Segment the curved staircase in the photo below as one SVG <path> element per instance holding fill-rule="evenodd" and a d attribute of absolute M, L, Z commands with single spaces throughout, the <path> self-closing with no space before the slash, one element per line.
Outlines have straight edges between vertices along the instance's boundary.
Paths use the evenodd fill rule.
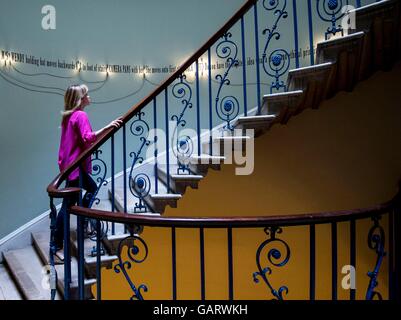
<path fill-rule="evenodd" d="M 160 215 L 164 213 L 166 206 L 176 207 L 180 199 L 184 197 L 187 188 L 197 189 L 199 182 L 207 177 L 208 170 L 218 170 L 239 146 L 247 146 L 252 137 L 246 134 L 248 129 L 253 129 L 256 137 L 266 134 L 273 125 L 284 124 L 307 108 L 318 109 L 322 101 L 332 97 L 341 91 L 352 91 L 357 83 L 368 78 L 377 70 L 390 70 L 393 64 L 401 58 L 401 2 L 393 0 L 387 0 L 356 9 L 356 28 L 349 35 L 318 43 L 316 55 L 316 65 L 290 70 L 286 85 L 289 91 L 273 94 L 262 95 L 261 113 L 254 109 L 246 116 L 241 115 L 234 122 L 235 134 L 214 138 L 211 146 L 209 141 L 204 142 L 202 146 L 203 153 L 199 156 L 192 156 L 189 160 L 190 173 L 185 175 L 177 174 L 177 167 L 159 166 L 157 170 L 159 182 L 159 189 L 157 194 L 153 188 L 144 200 L 150 211 L 144 214 Z M 49 247 L 50 231 L 32 233 L 32 246 L 3 253 L 6 268 L 0 265 L 0 299 L 50 299 L 50 290 L 43 287 L 43 267 L 49 264 Z M 117 259 L 119 242 L 129 235 L 122 224 L 115 224 L 115 234 L 111 236 L 109 223 L 109 232 L 103 240 L 105 254 L 101 256 L 101 267 L 110 268 Z M 85 253 L 85 298 L 90 299 L 94 298 L 91 288 L 96 282 L 96 259 L 92 254 L 95 243 L 89 239 L 84 240 Z M 101 195 L 101 205 L 92 208 L 111 211 L 113 201 L 117 211 L 125 212 L 124 207 L 123 175 L 115 179 L 114 199 L 111 188 Z M 71 299 L 78 298 L 77 266 L 77 241 L 75 219 L 71 219 L 72 278 L 71 289 Z M 57 286 L 58 292 L 56 299 L 62 299 L 64 290 L 64 269 L 62 264 L 57 264 L 56 268 L 58 276 Z M 127 193 L 127 213 L 133 213 L 137 199 Z M 166 188 L 168 179 L 170 190 Z"/>

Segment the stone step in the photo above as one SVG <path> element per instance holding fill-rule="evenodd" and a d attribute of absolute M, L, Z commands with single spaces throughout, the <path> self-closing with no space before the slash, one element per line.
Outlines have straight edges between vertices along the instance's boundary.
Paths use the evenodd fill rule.
<path fill-rule="evenodd" d="M 71 272 L 70 295 L 70 299 L 75 300 L 79 299 L 78 275 L 78 263 L 75 257 L 71 257 Z M 96 279 L 84 279 L 84 296 L 86 300 L 90 300 L 94 298 L 92 291 L 92 286 L 97 283 Z M 64 298 L 64 265 L 57 265 L 55 266 L 57 273 L 58 277 L 57 288 L 61 293 Z"/>
<path fill-rule="evenodd" d="M 340 91 L 352 91 L 359 80 L 359 78 L 365 33 L 363 30 L 362 31 L 331 40 L 319 42 L 317 46 L 316 60 L 318 64 L 329 62 L 336 62 L 332 71 L 332 75 L 330 79 L 327 95 L 328 99 Z"/>
<path fill-rule="evenodd" d="M 160 213 L 150 211 L 153 209 L 151 207 L 147 207 L 145 211 L 136 209 L 136 204 L 140 203 L 139 202 L 138 198 L 134 197 L 129 190 L 126 191 L 127 197 L 127 213 L 135 214 L 148 215 L 160 215 Z M 124 194 L 123 187 L 116 187 L 115 190 L 114 194 L 114 198 L 115 210 L 119 212 L 124 212 Z M 109 188 L 109 192 L 110 200 L 113 196 L 111 190 Z M 159 183 L 162 184 L 162 182 Z"/>
<path fill-rule="evenodd" d="M 202 154 L 199 156 L 192 155 L 189 159 L 184 159 L 181 161 L 189 161 L 189 167 L 192 172 L 196 174 L 202 175 L 204 177 L 206 176 L 209 169 L 209 168 L 213 170 L 220 170 L 222 165 L 226 159 L 225 157 L 219 156 L 211 156 L 207 154 Z"/>
<path fill-rule="evenodd" d="M 185 192 L 187 187 L 191 187 L 193 189 L 198 189 L 199 182 L 203 179 L 203 175 L 197 175 L 189 173 L 183 174 L 185 173 L 178 174 L 178 165 L 170 166 L 170 170 L 169 175 L 170 177 L 169 182 L 167 181 L 168 174 L 167 173 L 167 166 L 158 166 L 158 177 L 167 187 L 168 182 L 171 189 L 174 193 L 183 195 Z"/>
<path fill-rule="evenodd" d="M 152 209 L 153 212 L 157 212 L 161 214 L 163 214 L 165 210 L 166 206 L 170 206 L 172 208 L 176 208 L 177 206 L 177 202 L 182 198 L 182 194 L 176 194 L 170 193 L 172 194 L 150 194 L 145 197 L 145 201 L 148 207 Z"/>
<path fill-rule="evenodd" d="M 49 243 L 50 231 L 45 231 L 41 232 L 37 232 L 32 234 L 33 243 L 36 251 L 38 255 L 41 259 L 43 264 L 48 264 L 49 250 Z M 79 296 L 78 291 L 78 266 L 76 258 L 72 256 L 71 259 L 71 276 L 72 280 L 71 287 L 71 299 L 78 299 Z M 58 278 L 57 287 L 64 297 L 64 264 L 56 264 L 55 267 L 57 272 Z M 94 298 L 91 291 L 91 286 L 96 283 L 96 279 L 84 279 L 85 291 L 85 298 L 88 299 Z"/>
<path fill-rule="evenodd" d="M 7 268 L 4 264 L 0 264 L 0 301 L 3 300 L 23 300 L 22 296 L 14 282 Z"/>
<path fill-rule="evenodd" d="M 264 95 L 262 102 L 262 113 L 269 115 L 275 115 L 275 122 L 282 123 L 284 119 L 286 119 L 290 112 L 290 111 L 295 110 L 299 107 L 301 99 L 303 96 L 303 90 L 297 90 L 295 91 L 291 91 L 279 93 Z"/>
<path fill-rule="evenodd" d="M 333 72 L 336 62 L 325 62 L 317 65 L 291 70 L 289 72 L 287 82 L 290 93 L 292 91 L 300 93 L 299 99 L 289 107 L 283 110 L 279 120 L 283 123 L 287 123 L 291 117 L 300 113 L 307 108 L 317 109 L 322 101 L 326 99 L 330 90 L 331 79 L 333 76 Z M 300 94 L 302 90 L 303 94 Z"/>
<path fill-rule="evenodd" d="M 89 278 L 96 278 L 96 272 L 97 260 L 96 255 L 92 257 L 92 252 L 96 252 L 96 242 L 88 238 L 84 239 L 84 257 L 86 276 Z M 113 266 L 113 262 L 119 258 L 114 255 L 109 255 L 106 251 L 105 254 L 100 256 L 101 264 L 101 268 L 111 269 Z M 72 253 L 78 260 L 78 252 L 77 231 L 75 230 L 71 230 L 71 245 Z"/>
<path fill-rule="evenodd" d="M 130 235 L 129 233 L 123 233 L 126 231 L 124 230 L 125 231 L 120 231 L 114 235 L 108 235 L 103 241 L 106 248 L 110 255 L 114 255 L 118 257 L 118 251 L 120 242 Z"/>
<path fill-rule="evenodd" d="M 233 152 L 246 152 L 246 147 L 248 143 L 253 143 L 253 137 L 249 136 L 222 136 L 220 137 L 214 137 L 212 141 L 212 155 L 226 157 L 226 161 L 232 164 L 231 158 L 232 159 Z M 208 153 L 210 149 L 210 142 L 204 142 L 202 146 L 203 153 Z"/>
<path fill-rule="evenodd" d="M 242 130 L 242 134 L 245 135 L 247 134 L 247 130 L 254 130 L 253 134 L 255 138 L 261 135 L 270 129 L 276 119 L 276 114 L 269 114 L 267 115 L 250 116 L 244 117 L 240 117 L 235 120 L 233 125 L 235 129 L 239 129 Z"/>
<path fill-rule="evenodd" d="M 33 246 L 28 246 L 22 249 L 8 251 L 3 253 L 7 267 L 16 285 L 21 293 L 23 299 L 32 300 L 50 300 L 51 296 L 51 291 L 49 286 L 46 286 L 46 279 L 47 271 L 46 266 L 43 265 L 39 256 L 37 255 Z M 56 299 L 60 299 L 60 295 L 56 293 Z"/>
<path fill-rule="evenodd" d="M 399 0 L 387 0 L 374 3 L 356 9 L 350 14 L 355 14 L 356 24 L 356 29 L 351 31 L 352 34 L 363 30 L 366 34 L 364 44 L 363 54 L 361 60 L 360 76 L 359 79 L 363 80 L 367 78 L 376 70 L 390 70 L 396 60 L 401 58 L 401 22 L 399 24 L 401 12 L 401 4 Z"/>

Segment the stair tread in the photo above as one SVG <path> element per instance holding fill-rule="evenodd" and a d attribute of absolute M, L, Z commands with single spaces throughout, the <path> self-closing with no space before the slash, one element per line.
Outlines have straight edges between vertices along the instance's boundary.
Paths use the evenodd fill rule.
<path fill-rule="evenodd" d="M 352 40 L 357 39 L 364 37 L 365 33 L 364 31 L 361 31 L 346 35 L 345 35 L 341 37 L 330 39 L 322 41 L 317 44 L 318 48 L 321 47 L 333 46 L 336 45 L 344 43 Z"/>
<path fill-rule="evenodd" d="M 257 120 L 262 121 L 273 120 L 277 117 L 274 115 L 256 115 L 258 116 L 253 116 L 241 117 L 237 118 L 237 121 L 240 122 L 253 121 Z"/>
<path fill-rule="evenodd" d="M 356 8 L 350 11 L 350 13 L 362 14 L 366 13 L 373 12 L 377 11 L 380 7 L 384 7 L 390 5 L 394 4 L 392 3 L 398 3 L 396 2 L 400 0 L 381 0 L 383 1 L 376 2 L 362 6 L 358 8 Z"/>
<path fill-rule="evenodd" d="M 4 264 L 0 264 L 0 300 L 22 300 L 22 297 L 19 291 L 7 269 L 5 265 Z"/>
<path fill-rule="evenodd" d="M 84 259 L 86 264 L 92 264 L 97 261 L 96 260 L 96 256 L 92 257 L 91 252 L 94 246 L 96 246 L 96 241 L 92 241 L 91 239 L 85 237 L 84 242 Z M 101 255 L 101 262 L 108 262 L 116 260 L 119 257 L 117 257 L 113 255 L 109 255 L 106 253 L 105 255 Z M 76 233 L 76 229 L 71 232 L 72 240 L 73 238 L 72 244 L 77 251 L 78 246 Z"/>
<path fill-rule="evenodd" d="M 149 196 L 153 199 L 181 199 L 182 197 L 182 195 L 178 194 L 152 194 Z"/>
<path fill-rule="evenodd" d="M 160 215 L 159 213 L 155 213 L 150 211 L 144 212 L 134 212 L 134 209 L 137 202 L 138 204 L 138 199 L 132 195 L 130 191 L 127 190 L 127 213 L 135 214 L 148 215 Z M 114 196 L 115 198 L 115 205 L 116 211 L 123 212 L 124 210 L 124 192 L 123 187 L 116 187 Z M 112 194 L 110 189 L 109 192 L 110 197 L 112 197 Z M 160 182 L 160 185 L 162 185 L 162 182 Z"/>
<path fill-rule="evenodd" d="M 45 241 L 43 239 L 49 239 L 50 235 L 50 230 L 45 231 L 32 233 L 32 236 L 36 250 L 44 263 L 46 261 L 48 261 L 49 251 L 49 240 Z M 71 277 L 74 282 L 71 284 L 71 288 L 78 287 L 78 283 L 77 278 L 78 278 L 77 259 L 72 256 L 71 259 Z M 58 276 L 58 288 L 63 290 L 64 282 L 64 264 L 56 264 L 55 266 Z M 96 283 L 96 279 L 85 279 L 85 284 L 91 284 Z M 45 261 L 42 259 L 46 259 Z"/>
<path fill-rule="evenodd" d="M 305 72 L 312 73 L 317 71 L 315 70 L 325 69 L 323 70 L 331 68 L 335 63 L 336 62 L 330 61 L 328 62 L 326 62 L 313 65 L 300 68 L 294 69 L 289 70 L 289 77 L 294 74 L 303 73 L 307 73 Z"/>
<path fill-rule="evenodd" d="M 283 98 L 286 98 L 290 96 L 296 96 L 301 95 L 303 94 L 303 90 L 295 90 L 293 91 L 282 92 L 271 94 L 267 94 L 262 97 L 265 99 Z M 293 69 L 296 70 L 300 70 L 298 69 Z"/>
<path fill-rule="evenodd" d="M 3 253 L 5 260 L 18 288 L 19 288 L 24 298 L 30 300 L 50 300 L 50 289 L 42 285 L 46 271 L 45 267 L 38 255 L 37 255 L 33 246 L 28 246 L 22 249 L 14 250 Z M 60 295 L 56 294 L 56 299 L 60 299 Z"/>
<path fill-rule="evenodd" d="M 189 159 L 191 164 L 202 164 L 202 161 L 205 162 L 204 164 L 210 163 L 211 160 L 212 164 L 214 162 L 217 164 L 224 162 L 226 159 L 226 157 L 222 156 L 209 155 L 205 154 L 201 154 L 200 156 L 191 156 Z M 207 163 L 206 160 L 209 160 Z"/>
<path fill-rule="evenodd" d="M 190 174 L 180 174 L 174 173 L 178 167 L 179 166 L 170 166 L 170 177 L 174 179 L 175 180 L 199 180 L 203 179 L 203 176 L 202 175 Z M 158 171 L 167 176 L 167 171 L 166 167 L 162 166 L 158 166 Z"/>
<path fill-rule="evenodd" d="M 248 140 L 253 139 L 249 136 L 223 136 L 221 137 L 217 137 L 213 138 L 214 141 L 218 141 L 221 140 L 219 141 L 230 140 Z M 210 142 L 205 142 L 208 143 Z"/>

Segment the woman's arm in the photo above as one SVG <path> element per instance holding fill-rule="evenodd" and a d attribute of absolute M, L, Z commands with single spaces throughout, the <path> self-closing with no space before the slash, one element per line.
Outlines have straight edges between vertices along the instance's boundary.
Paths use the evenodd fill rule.
<path fill-rule="evenodd" d="M 101 129 L 95 132 L 95 136 L 97 137 L 103 133 L 108 129 L 113 127 L 118 128 L 122 125 L 123 122 L 122 122 L 121 118 L 114 120 L 108 124 L 108 125 Z"/>

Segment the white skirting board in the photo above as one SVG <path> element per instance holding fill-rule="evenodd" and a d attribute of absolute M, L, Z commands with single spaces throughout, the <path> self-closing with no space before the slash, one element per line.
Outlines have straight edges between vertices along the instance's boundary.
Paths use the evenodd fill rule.
<path fill-rule="evenodd" d="M 36 232 L 45 231 L 49 229 L 50 223 L 49 215 L 50 213 L 50 209 L 37 217 L 28 222 L 16 230 L 6 236 L 0 240 L 0 263 L 4 262 L 3 261 L 3 252 L 16 249 L 20 249 L 32 244 L 31 232 Z M 56 207 L 57 211 L 61 208 L 61 204 Z"/>

